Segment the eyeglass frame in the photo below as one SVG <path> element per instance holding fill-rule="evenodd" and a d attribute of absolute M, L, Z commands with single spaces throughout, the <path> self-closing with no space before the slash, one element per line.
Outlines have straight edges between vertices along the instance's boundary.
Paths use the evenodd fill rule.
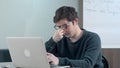
<path fill-rule="evenodd" d="M 62 28 L 62 27 L 66 29 L 67 29 L 68 25 L 68 23 L 71 23 L 69 22 L 60 26 L 54 25 L 54 28 L 57 30 Z M 73 24 L 73 21 L 72 22 Z"/>

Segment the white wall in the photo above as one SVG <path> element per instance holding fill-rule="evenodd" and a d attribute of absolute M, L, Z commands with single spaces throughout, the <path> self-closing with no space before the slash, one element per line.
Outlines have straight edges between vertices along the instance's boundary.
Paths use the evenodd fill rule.
<path fill-rule="evenodd" d="M 84 17 L 84 28 L 89 29 L 91 31 L 93 31 L 99 34 L 101 38 L 102 42 L 102 47 L 105 48 L 120 48 L 120 36 L 119 38 L 120 34 L 120 6 L 119 2 L 120 4 L 120 0 L 84 0 L 84 11 L 83 9 L 84 13 L 83 15 Z"/>
<path fill-rule="evenodd" d="M 7 36 L 42 36 L 42 37 L 45 41 L 49 39 L 52 35 L 54 31 L 53 25 L 54 27 L 53 18 L 54 14 L 57 8 L 58 8 L 64 5 L 71 6 L 75 7 L 77 10 L 78 12 L 79 10 L 79 0 L 0 0 L 0 49 L 7 48 L 6 39 Z"/>

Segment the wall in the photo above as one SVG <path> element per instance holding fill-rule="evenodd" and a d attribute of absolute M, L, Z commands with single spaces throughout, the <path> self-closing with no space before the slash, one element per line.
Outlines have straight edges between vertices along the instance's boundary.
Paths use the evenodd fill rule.
<path fill-rule="evenodd" d="M 54 31 L 53 25 L 54 27 L 53 19 L 54 13 L 58 7 L 65 5 L 68 6 L 72 6 L 76 8 L 79 13 L 79 0 L 68 0 L 70 1 L 66 0 L 0 0 L 0 49 L 4 49 L 7 48 L 6 39 L 7 36 L 41 36 L 45 41 L 49 39 L 52 35 Z"/>

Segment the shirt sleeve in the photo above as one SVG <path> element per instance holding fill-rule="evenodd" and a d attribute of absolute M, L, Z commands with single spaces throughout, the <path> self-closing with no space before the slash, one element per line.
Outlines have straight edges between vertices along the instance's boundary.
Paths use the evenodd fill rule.
<path fill-rule="evenodd" d="M 55 54 L 57 45 L 56 41 L 55 43 L 51 37 L 50 40 L 48 40 L 45 44 L 47 52 L 49 52 L 53 54 Z"/>

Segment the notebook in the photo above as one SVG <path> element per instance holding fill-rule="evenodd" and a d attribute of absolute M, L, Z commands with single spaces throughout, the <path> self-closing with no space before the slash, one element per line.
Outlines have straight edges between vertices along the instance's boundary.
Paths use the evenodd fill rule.
<path fill-rule="evenodd" d="M 7 37 L 7 39 L 8 49 L 9 49 L 13 64 L 15 67 L 26 68 L 50 68 L 50 63 L 49 65 L 48 60 L 47 58 L 45 46 L 43 42 L 42 38 L 38 37 Z"/>

